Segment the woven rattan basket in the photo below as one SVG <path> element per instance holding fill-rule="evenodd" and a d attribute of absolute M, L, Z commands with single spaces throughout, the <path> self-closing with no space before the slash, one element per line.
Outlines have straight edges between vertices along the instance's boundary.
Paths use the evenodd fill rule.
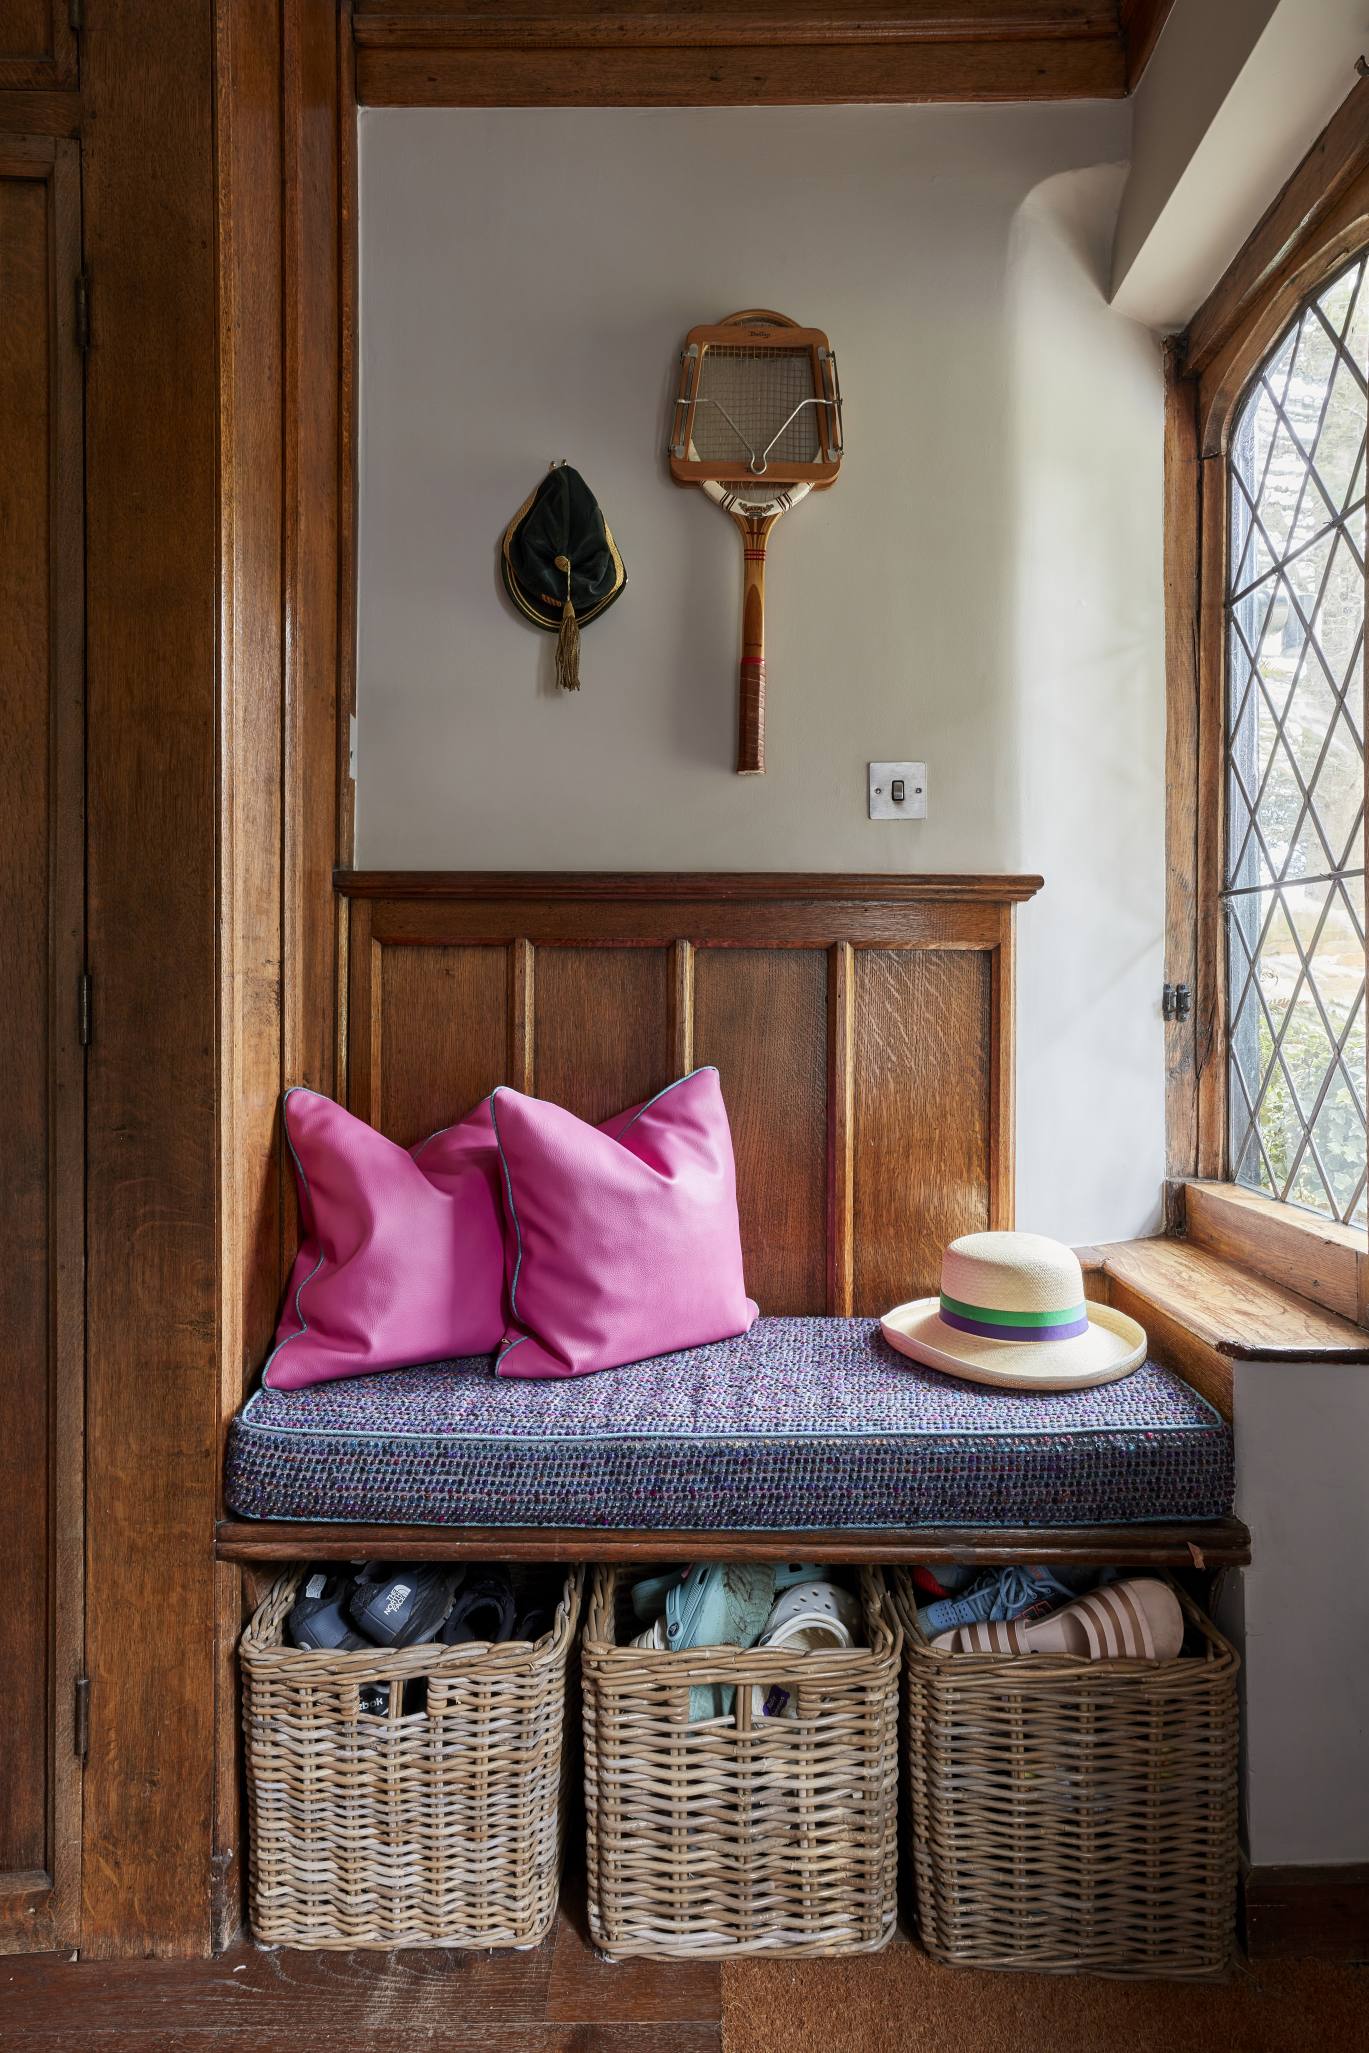
<path fill-rule="evenodd" d="M 263 1944 L 316 1948 L 444 1946 L 482 1948 L 532 1946 L 547 1932 L 556 1914 L 565 1815 L 565 1726 L 570 1655 L 580 1612 L 583 1570 L 569 1573 L 551 1632 L 535 1643 L 327 1652 L 301 1651 L 283 1645 L 283 1625 L 302 1575 L 293 1571 L 274 1584 L 240 1642 L 250 1833 L 251 1913 L 254 1936 Z M 363 1711 L 361 1690 L 388 1684 L 389 1711 Z"/>
<path fill-rule="evenodd" d="M 892 1934 L 896 1916 L 898 1631 L 887 1619 L 882 1578 L 860 1571 L 867 1646 L 827 1653 L 710 1648 L 681 1653 L 633 1649 L 628 1579 L 609 1567 L 594 1571 L 582 1645 L 589 1923 L 594 1942 L 608 1957 L 719 1957 L 749 1953 L 828 1955 L 875 1950 Z M 736 1687 L 730 1715 L 690 1724 L 690 1687 L 722 1683 Z M 779 1686 L 795 1694 L 796 1718 L 762 1718 L 753 1707 L 752 1689 Z"/>
<path fill-rule="evenodd" d="M 1237 1868 L 1237 1654 L 1181 1591 L 1191 1652 L 1169 1662 L 1093 1661 L 1061 1655 L 973 1656 L 933 1651 L 917 1628 L 912 1581 L 899 1571 L 893 1602 L 904 1631 L 908 1786 L 918 1925 L 924 1947 L 939 1960 L 978 1967 L 1187 1978 L 1220 1976 L 1229 1966 L 1233 1946 Z"/>

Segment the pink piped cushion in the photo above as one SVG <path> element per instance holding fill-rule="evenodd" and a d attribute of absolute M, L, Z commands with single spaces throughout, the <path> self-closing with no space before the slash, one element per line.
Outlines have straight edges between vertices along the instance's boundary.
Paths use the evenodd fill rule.
<path fill-rule="evenodd" d="M 283 1116 L 296 1170 L 303 1237 L 263 1381 L 287 1389 L 383 1370 L 492 1352 L 504 1332 L 507 1309 L 498 1159 L 488 1099 L 464 1118 L 407 1151 L 320 1094 L 294 1087 L 283 1098 Z"/>
<path fill-rule="evenodd" d="M 745 1293 L 730 1129 L 716 1069 L 699 1069 L 595 1128 L 558 1106 L 501 1086 L 490 1099 L 501 1162 L 512 1314 L 496 1365 L 502 1378 L 568 1378 L 732 1337 L 750 1330 L 758 1309 Z"/>

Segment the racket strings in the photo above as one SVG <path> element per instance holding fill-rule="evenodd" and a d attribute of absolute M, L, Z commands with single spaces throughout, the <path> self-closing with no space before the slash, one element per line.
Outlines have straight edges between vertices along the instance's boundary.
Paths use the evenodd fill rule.
<path fill-rule="evenodd" d="M 815 389 L 811 354 L 808 350 L 726 345 L 707 347 L 701 361 L 691 440 L 700 460 L 714 462 L 745 460 L 759 474 L 772 465 L 810 464 L 822 460 L 822 446 L 816 409 L 826 401 Z"/>

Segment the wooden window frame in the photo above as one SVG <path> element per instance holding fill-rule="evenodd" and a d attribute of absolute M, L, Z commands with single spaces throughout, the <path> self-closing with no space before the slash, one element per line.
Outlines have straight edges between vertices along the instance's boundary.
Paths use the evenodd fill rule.
<path fill-rule="evenodd" d="M 1367 1235 L 1247 1190 L 1228 1181 L 1226 980 L 1220 898 L 1225 823 L 1224 780 L 1228 467 L 1228 436 L 1250 380 L 1303 302 L 1369 243 L 1369 77 L 1360 79 L 1183 333 L 1167 346 L 1164 493 L 1167 708 L 1167 982 L 1189 986 L 1191 1014 L 1167 1026 L 1167 1171 L 1177 1195 L 1170 1214 L 1207 1246 L 1369 1326 Z"/>

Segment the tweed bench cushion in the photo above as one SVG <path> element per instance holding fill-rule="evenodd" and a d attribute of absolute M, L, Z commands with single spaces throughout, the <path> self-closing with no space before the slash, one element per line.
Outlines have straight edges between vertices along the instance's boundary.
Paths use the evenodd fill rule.
<path fill-rule="evenodd" d="M 1060 1526 L 1224 1518 L 1233 1508 L 1231 1428 L 1180 1378 L 1151 1362 L 1122 1382 L 1065 1394 L 1026 1394 L 965 1384 L 893 1354 L 870 1319 L 761 1318 L 747 1336 L 572 1381 L 516 1382 L 497 1380 L 487 1359 L 452 1362 L 293 1390 L 259 1389 L 232 1425 L 228 1448 L 227 1503 L 241 1517 L 314 1521 L 631 1529 L 800 1529 L 938 1526 Z"/>

